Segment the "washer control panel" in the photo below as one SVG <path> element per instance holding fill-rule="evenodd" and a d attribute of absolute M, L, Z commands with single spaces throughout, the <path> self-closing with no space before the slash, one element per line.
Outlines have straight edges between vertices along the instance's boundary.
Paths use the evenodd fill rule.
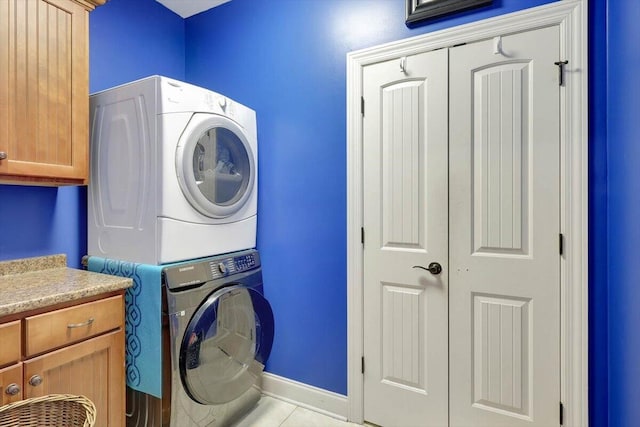
<path fill-rule="evenodd" d="M 257 265 L 256 253 L 250 253 L 223 259 L 218 259 L 210 261 L 210 267 L 212 279 L 216 279 L 230 275 L 243 272 L 255 268 Z"/>
<path fill-rule="evenodd" d="M 237 272 L 235 268 L 235 263 L 233 262 L 233 258 L 226 258 L 228 259 L 210 261 L 209 266 L 210 264 L 211 278 L 216 279 L 224 277 L 231 274 L 235 274 Z"/>
<path fill-rule="evenodd" d="M 254 269 L 260 266 L 259 253 L 255 250 L 248 250 L 237 253 L 233 256 L 225 255 L 211 257 L 165 267 L 163 271 L 165 282 L 169 289 L 174 289 L 188 287 L 192 287 L 213 280 L 219 279 Z"/>
<path fill-rule="evenodd" d="M 234 261 L 237 271 L 243 271 L 251 269 L 255 267 L 257 263 L 256 258 L 256 253 L 251 253 L 244 255 L 238 256 L 234 258 Z"/>

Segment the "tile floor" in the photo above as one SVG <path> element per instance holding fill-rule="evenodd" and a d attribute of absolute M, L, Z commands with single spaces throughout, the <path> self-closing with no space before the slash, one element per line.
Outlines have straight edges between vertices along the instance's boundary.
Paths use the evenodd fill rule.
<path fill-rule="evenodd" d="M 254 409 L 237 422 L 233 427 L 361 427 L 361 425 L 343 421 L 278 399 L 267 396 L 263 396 Z"/>

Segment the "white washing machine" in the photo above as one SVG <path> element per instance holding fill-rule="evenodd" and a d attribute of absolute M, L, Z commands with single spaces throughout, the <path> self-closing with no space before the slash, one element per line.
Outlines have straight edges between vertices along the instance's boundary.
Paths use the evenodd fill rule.
<path fill-rule="evenodd" d="M 147 264 L 162 264 L 254 248 L 256 240 L 257 208 L 257 143 L 256 116 L 254 111 L 222 95 L 190 84 L 159 76 L 153 76 L 90 95 L 91 172 L 88 190 L 88 255 Z"/>

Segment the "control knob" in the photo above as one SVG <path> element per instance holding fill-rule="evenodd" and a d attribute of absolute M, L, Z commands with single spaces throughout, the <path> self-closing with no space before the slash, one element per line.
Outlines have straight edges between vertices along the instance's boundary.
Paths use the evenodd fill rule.
<path fill-rule="evenodd" d="M 219 263 L 218 265 L 218 269 L 223 275 L 227 273 L 227 266 L 223 263 Z"/>

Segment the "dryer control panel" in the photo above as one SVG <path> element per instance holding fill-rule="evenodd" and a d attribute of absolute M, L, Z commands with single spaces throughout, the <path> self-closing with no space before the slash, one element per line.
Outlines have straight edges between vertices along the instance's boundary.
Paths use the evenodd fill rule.
<path fill-rule="evenodd" d="M 221 279 L 236 274 L 242 273 L 256 268 L 260 266 L 260 261 L 258 252 L 252 249 L 235 253 L 230 256 L 230 254 L 205 258 L 169 266 L 165 267 L 163 271 L 165 284 L 169 289 L 173 290 L 179 288 L 195 286 L 212 280 Z"/>

